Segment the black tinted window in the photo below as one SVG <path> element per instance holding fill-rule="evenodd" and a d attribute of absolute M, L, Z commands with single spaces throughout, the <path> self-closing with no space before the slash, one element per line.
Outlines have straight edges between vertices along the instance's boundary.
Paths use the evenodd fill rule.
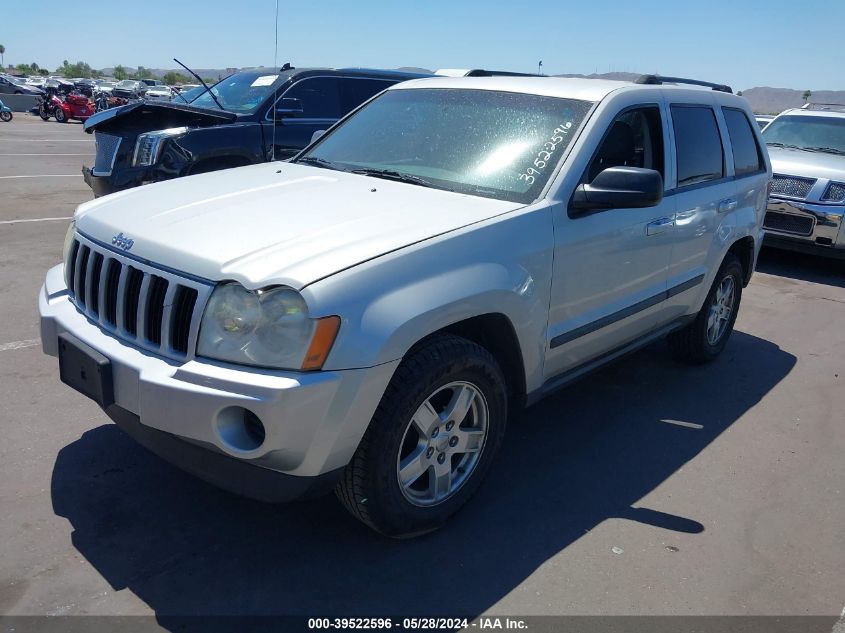
<path fill-rule="evenodd" d="M 704 106 L 671 106 L 676 149 L 678 187 L 682 187 L 724 177 L 724 160 L 722 144 L 714 112 L 711 108 Z"/>
<path fill-rule="evenodd" d="M 750 122 L 744 112 L 737 109 L 723 108 L 723 113 L 726 121 L 731 144 L 736 176 L 760 171 L 764 165 L 759 147 L 753 133 Z"/>
<path fill-rule="evenodd" d="M 303 108 L 303 118 L 324 118 L 335 119 L 340 118 L 342 113 L 339 96 L 338 81 L 337 77 L 316 77 L 302 80 L 296 83 L 284 93 L 284 98 L 295 98 L 301 100 Z"/>
<path fill-rule="evenodd" d="M 342 78 L 339 85 L 340 91 L 340 102 L 343 115 L 357 107 L 362 103 L 391 85 L 396 82 L 382 80 L 358 78 Z"/>
<path fill-rule="evenodd" d="M 601 171 L 610 167 L 627 166 L 652 169 L 664 176 L 663 138 L 660 114 L 658 107 L 649 107 L 627 111 L 616 118 L 604 138 L 588 170 L 587 181 L 591 183 Z"/>

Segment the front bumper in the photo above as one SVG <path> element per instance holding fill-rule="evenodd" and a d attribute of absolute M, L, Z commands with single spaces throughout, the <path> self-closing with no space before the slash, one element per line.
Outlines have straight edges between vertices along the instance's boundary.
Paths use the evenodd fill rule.
<path fill-rule="evenodd" d="M 109 176 L 101 176 L 95 175 L 90 167 L 82 166 L 82 173 L 85 181 L 92 189 L 96 197 L 99 197 L 144 184 L 153 180 L 153 175 L 150 168 L 146 167 L 140 168 L 131 168 L 115 170 Z"/>
<path fill-rule="evenodd" d="M 114 404 L 105 408 L 108 415 L 138 441 L 177 466 L 219 486 L 253 498 L 283 501 L 330 485 L 354 453 L 399 361 L 370 368 L 328 372 L 298 372 L 242 368 L 195 359 L 184 363 L 161 357 L 133 346 L 103 330 L 76 309 L 70 301 L 63 278 L 63 265 L 50 270 L 39 295 L 42 346 L 46 354 L 58 356 L 58 335 L 68 333 L 110 360 Z M 245 408 L 260 419 L 266 431 L 264 441 L 256 448 L 244 451 L 228 442 L 223 412 L 234 407 Z"/>
<path fill-rule="evenodd" d="M 764 226 L 766 233 L 764 244 L 774 247 L 840 258 L 845 257 L 845 235 L 843 231 L 843 219 L 845 215 L 845 205 L 817 204 L 783 198 L 771 197 L 768 202 Z"/>

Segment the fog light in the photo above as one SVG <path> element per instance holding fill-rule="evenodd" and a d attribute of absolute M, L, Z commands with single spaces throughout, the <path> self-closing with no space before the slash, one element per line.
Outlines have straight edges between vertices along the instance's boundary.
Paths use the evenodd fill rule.
<path fill-rule="evenodd" d="M 234 406 L 223 409 L 218 415 L 216 421 L 216 432 L 226 446 L 238 451 L 253 451 L 262 445 L 266 436 L 265 428 L 259 417 L 252 412 L 242 407 Z"/>

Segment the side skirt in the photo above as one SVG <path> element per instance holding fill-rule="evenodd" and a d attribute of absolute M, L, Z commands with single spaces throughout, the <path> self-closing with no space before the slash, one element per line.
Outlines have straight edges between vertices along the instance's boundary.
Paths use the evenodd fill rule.
<path fill-rule="evenodd" d="M 609 363 L 640 349 L 666 336 L 673 331 L 683 328 L 695 319 L 697 314 L 685 316 L 626 344 L 620 347 L 605 353 L 581 365 L 568 370 L 549 379 L 537 390 L 529 394 L 526 399 L 526 406 L 532 405 L 560 389 L 596 371 Z"/>

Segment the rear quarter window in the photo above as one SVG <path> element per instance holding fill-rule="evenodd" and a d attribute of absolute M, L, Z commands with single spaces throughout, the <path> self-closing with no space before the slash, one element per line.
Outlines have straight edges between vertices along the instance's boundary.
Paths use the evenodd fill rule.
<path fill-rule="evenodd" d="M 708 106 L 671 105 L 671 112 L 675 137 L 677 170 L 677 184 L 678 188 L 724 178 L 724 155 L 721 138 L 713 109 Z"/>
<path fill-rule="evenodd" d="M 736 176 L 759 172 L 765 168 L 761 150 L 758 144 L 747 115 L 741 110 L 733 108 L 721 108 L 726 121 L 731 144 Z"/>

